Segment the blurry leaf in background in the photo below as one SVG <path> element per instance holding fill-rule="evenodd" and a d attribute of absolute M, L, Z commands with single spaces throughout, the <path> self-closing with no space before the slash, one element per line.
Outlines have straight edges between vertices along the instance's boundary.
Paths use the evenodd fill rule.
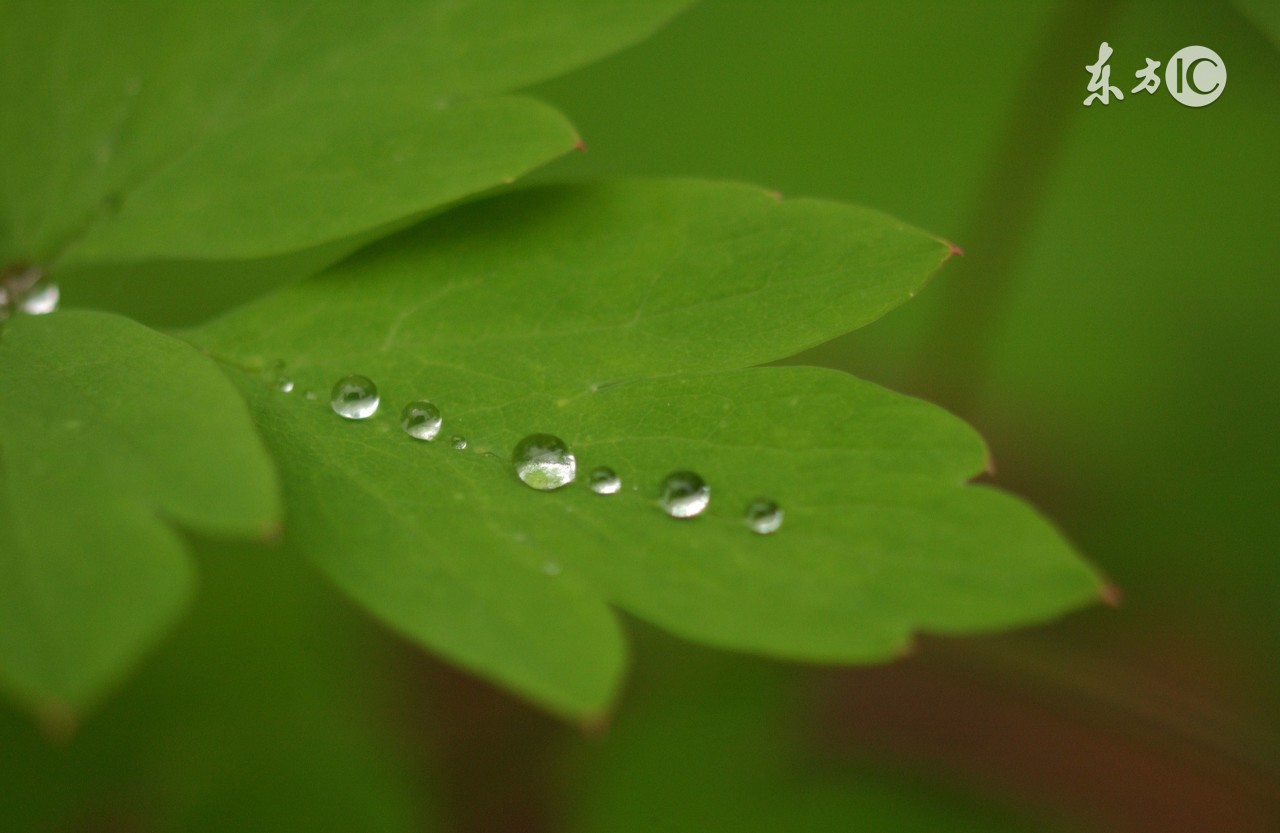
<path fill-rule="evenodd" d="M 369 627 L 319 582 L 294 553 L 276 548 L 199 545 L 202 588 L 192 614 L 131 684 L 128 696 L 115 699 L 67 745 L 52 744 L 16 713 L 0 714 L 0 826 L 5 830 L 119 830 L 297 833 L 399 833 L 437 829 L 434 790 L 398 744 L 399 728 L 381 723 L 382 673 L 375 670 L 383 651 L 371 648 Z"/>
<path fill-rule="evenodd" d="M 647 633 L 638 643 L 640 682 L 605 737 L 579 743 L 564 768 L 566 829 L 578 833 L 638 833 L 657 830 L 739 833 L 789 833 L 793 831 L 851 830 L 890 833 L 1004 833 L 1066 829 L 1043 821 L 1031 823 L 1032 808 L 999 807 L 989 798 L 962 793 L 871 759 L 855 764 L 825 761 L 813 743 L 805 696 L 784 668 L 677 645 Z"/>
<path fill-rule="evenodd" d="M 757 180 L 788 194 L 813 193 L 877 205 L 957 241 L 967 252 L 915 301 L 878 324 L 797 358 L 844 368 L 960 409 L 991 438 L 1000 481 L 1034 497 L 1128 593 L 1122 618 L 1105 612 L 1080 621 L 1079 637 L 1123 668 L 1152 645 L 1180 644 L 1165 657 L 1217 656 L 1240 667 L 1238 707 L 1251 724 L 1241 753 L 1280 762 L 1277 589 L 1279 585 L 1275 425 L 1280 421 L 1276 269 L 1269 245 L 1280 232 L 1274 197 L 1280 180 L 1280 58 L 1273 46 L 1227 4 L 919 2 L 880 6 L 808 2 L 802 16 L 785 4 L 710 1 L 628 54 L 536 89 L 574 115 L 591 149 L 548 173 L 693 172 Z M 1229 67 L 1229 88 L 1210 108 L 1183 108 L 1164 91 L 1086 110 L 1087 65 L 1103 39 L 1115 48 L 1113 79 L 1126 80 L 1149 57 L 1162 61 L 1188 43 L 1215 47 Z M 985 179 L 1005 165 L 1000 143 L 1035 157 L 1043 124 L 1057 121 L 1066 127 L 1044 192 L 1015 212 L 974 216 Z M 981 311 L 985 330 L 966 302 L 986 280 L 992 252 L 972 248 L 972 235 L 1010 247 L 1009 292 Z M 962 360 L 926 338 L 946 315 L 958 317 L 957 338 L 990 346 Z M 1027 133 L 1004 138 L 1016 100 L 1032 108 Z M 1030 233 L 1023 241 L 1001 241 L 1001 229 L 1022 221 Z M 1078 55 L 1065 57 L 1064 22 L 1077 42 Z"/>
<path fill-rule="evenodd" d="M 0 154 L 6 161 L 0 187 L 0 261 L 20 258 L 49 265 L 171 258 L 248 258 L 272 255 L 344 238 L 503 183 L 574 147 L 576 134 L 561 114 L 536 100 L 500 94 L 598 58 L 646 35 L 683 5 L 682 1 L 513 3 L 496 0 L 465 4 L 381 0 L 354 5 L 335 1 L 300 5 L 269 0 L 236 0 L 215 4 L 171 3 L 158 0 L 121 4 L 4 0 L 0 49 L 6 65 L 0 108 L 6 114 Z"/>
<path fill-rule="evenodd" d="M 285 475 L 289 537 L 336 582 L 387 622 L 449 658 L 567 715 L 592 716 L 608 706 L 624 664 L 622 641 L 609 602 L 688 638 L 723 647 L 832 662 L 880 660 L 900 650 L 916 629 L 955 634 L 1040 621 L 1099 598 L 1100 581 L 1043 520 L 1018 501 L 991 489 L 963 487 L 986 464 L 982 442 L 967 426 L 938 409 L 834 372 L 793 368 L 734 370 L 789 354 L 864 323 L 909 298 L 950 253 L 947 245 L 874 211 L 815 200 L 778 200 L 749 186 L 671 181 L 540 188 L 463 207 L 371 248 L 329 271 L 188 335 L 235 370 Z M 550 495 L 523 487 L 512 472 L 509 453 L 523 435 L 556 433 L 576 452 L 581 473 L 608 464 L 622 476 L 622 494 L 601 498 L 580 483 Z M 712 485 L 707 515 L 681 523 L 662 516 L 654 501 L 661 478 L 675 469 L 695 469 Z M 333 415 L 326 395 L 335 380 L 356 371 L 379 383 L 383 410 L 366 424 Z M 420 397 L 433 400 L 445 415 L 440 441 L 428 445 L 407 437 L 396 424 L 401 406 Z M 755 536 L 743 525 L 743 507 L 762 494 L 783 504 L 787 523 L 774 537 Z M 282 359 L 296 392 L 280 394 L 266 369 Z M 467 451 L 451 450 L 445 437 L 465 435 Z"/>
<path fill-rule="evenodd" d="M 62 711 L 84 709 L 118 679 L 176 618 L 191 595 L 192 570 L 173 524 L 212 535 L 249 537 L 267 535 L 278 522 L 279 508 L 273 466 L 255 432 L 243 403 L 218 368 L 186 344 L 111 314 L 65 312 L 44 316 L 19 315 L 5 323 L 0 343 L 0 469 L 5 477 L 0 506 L 0 683 L 21 701 L 56 720 Z"/>

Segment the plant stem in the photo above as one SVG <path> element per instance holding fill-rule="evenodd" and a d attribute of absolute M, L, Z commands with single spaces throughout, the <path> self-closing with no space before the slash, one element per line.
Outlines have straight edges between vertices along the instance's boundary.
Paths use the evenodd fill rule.
<path fill-rule="evenodd" d="M 961 241 L 969 257 L 956 263 L 936 289 L 941 295 L 938 313 L 911 364 L 909 389 L 922 390 L 964 416 L 981 400 L 995 334 L 1005 311 L 1018 266 L 1074 116 L 1081 111 L 1085 84 L 1083 66 L 1095 54 L 1118 4 L 1117 0 L 1067 0 L 1054 12 L 1013 105 L 990 172 Z"/>

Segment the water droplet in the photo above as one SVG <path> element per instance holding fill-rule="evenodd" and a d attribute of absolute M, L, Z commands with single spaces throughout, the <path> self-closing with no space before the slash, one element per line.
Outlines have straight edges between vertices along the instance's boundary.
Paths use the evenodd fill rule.
<path fill-rule="evenodd" d="M 557 562 L 547 561 L 542 566 L 542 570 L 547 576 L 552 577 L 558 576 L 562 570 L 561 566 Z"/>
<path fill-rule="evenodd" d="M 785 514 L 783 509 L 774 501 L 762 497 L 749 502 L 744 514 L 744 522 L 753 532 L 763 535 L 772 533 L 779 529 L 783 522 Z"/>
<path fill-rule="evenodd" d="M 311 401 L 315 401 L 317 398 L 317 393 L 313 390 L 307 390 L 304 395 L 307 400 Z"/>
<path fill-rule="evenodd" d="M 286 378 L 282 378 L 277 381 L 276 388 L 283 393 L 291 393 L 294 388 L 294 382 L 290 379 Z"/>
<path fill-rule="evenodd" d="M 526 437 L 517 444 L 512 454 L 512 462 L 520 479 L 527 485 L 538 490 L 552 490 L 564 486 L 573 481 L 576 473 L 576 459 L 562 439 L 548 434 L 534 434 Z"/>
<path fill-rule="evenodd" d="M 347 419 L 365 419 L 376 413 L 379 403 L 379 398 L 376 385 L 369 378 L 359 375 L 352 375 L 339 380 L 334 386 L 330 403 L 335 413 Z"/>
<path fill-rule="evenodd" d="M 705 510 L 710 500 L 710 488 L 698 474 L 688 471 L 677 471 L 668 475 L 664 480 L 661 487 L 660 505 L 667 514 L 675 518 L 690 518 L 696 516 Z"/>
<path fill-rule="evenodd" d="M 601 466 L 592 470 L 589 475 L 589 486 L 595 494 L 611 495 L 620 491 L 622 485 L 621 480 L 614 470 L 605 466 Z"/>
<path fill-rule="evenodd" d="M 450 442 L 451 447 L 456 450 L 465 450 L 468 445 L 467 439 L 461 435 L 455 435 L 451 437 Z"/>
<path fill-rule="evenodd" d="M 439 409 L 431 402 L 424 400 L 417 400 L 406 405 L 401 413 L 401 426 L 405 432 L 415 439 L 426 441 L 433 441 L 441 429 L 442 419 Z"/>
<path fill-rule="evenodd" d="M 42 315 L 51 313 L 57 310 L 60 298 L 60 290 L 56 284 L 49 283 L 35 288 L 23 297 L 19 305 L 19 309 L 26 314 L 35 315 Z"/>

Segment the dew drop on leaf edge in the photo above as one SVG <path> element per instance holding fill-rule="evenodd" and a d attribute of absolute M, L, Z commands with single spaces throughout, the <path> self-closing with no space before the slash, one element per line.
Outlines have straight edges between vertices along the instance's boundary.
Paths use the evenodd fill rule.
<path fill-rule="evenodd" d="M 512 462 L 519 478 L 527 485 L 537 490 L 553 490 L 566 485 L 574 480 L 576 473 L 576 459 L 562 439 L 550 434 L 537 433 L 527 436 L 516 444 L 512 454 Z"/>
<path fill-rule="evenodd" d="M 19 307 L 21 312 L 31 315 L 43 315 L 57 311 L 60 299 L 60 288 L 54 283 L 45 283 L 37 287 L 20 300 Z"/>
<path fill-rule="evenodd" d="M 402 410 L 400 424 L 405 433 L 418 440 L 433 441 L 438 434 L 442 424 L 442 416 L 437 406 L 426 400 L 417 400 L 407 404 Z"/>
<path fill-rule="evenodd" d="M 699 474 L 689 471 L 677 471 L 668 475 L 662 482 L 659 504 L 665 513 L 674 518 L 682 519 L 695 517 L 705 510 L 710 500 L 710 488 Z"/>
<path fill-rule="evenodd" d="M 614 470 L 606 466 L 600 466 L 591 471 L 588 478 L 588 484 L 591 490 L 597 494 L 610 495 L 618 493 L 622 485 L 621 479 Z"/>
<path fill-rule="evenodd" d="M 774 501 L 766 498 L 757 498 L 748 504 L 744 513 L 744 523 L 755 533 L 763 535 L 770 534 L 778 530 L 782 524 L 785 516 L 784 510 Z"/>
<path fill-rule="evenodd" d="M 331 398 L 331 406 L 335 413 L 346 419 L 359 420 L 371 417 L 378 410 L 379 400 L 376 384 L 366 376 L 352 375 L 341 379 L 334 385 Z"/>

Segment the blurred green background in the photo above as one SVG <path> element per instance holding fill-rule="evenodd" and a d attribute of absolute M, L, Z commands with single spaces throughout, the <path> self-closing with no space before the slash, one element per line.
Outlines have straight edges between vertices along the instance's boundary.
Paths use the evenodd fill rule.
<path fill-rule="evenodd" d="M 1280 268 L 1272 249 L 1280 235 L 1280 54 L 1269 8 L 1204 2 L 848 2 L 721 0 L 700 4 L 645 44 L 534 90 L 576 121 L 588 147 L 538 176 L 686 175 L 754 181 L 787 194 L 826 197 L 874 206 L 954 241 L 965 250 L 918 299 L 874 325 L 795 359 L 836 367 L 945 405 L 977 425 L 992 446 L 998 482 L 1037 503 L 1123 591 L 1123 602 L 1035 631 L 973 640 L 923 641 L 913 656 L 885 668 L 831 671 L 764 663 L 692 648 L 637 626 L 634 678 L 612 727 L 568 728 L 393 641 L 300 569 L 288 549 L 201 546 L 202 603 L 181 632 L 69 743 L 50 743 L 14 712 L 1 718 L 0 830 L 897 830 L 1262 831 L 1280 829 L 1280 475 Z M 114 308 L 163 326 L 189 322 L 263 291 L 305 268 L 296 258 L 209 285 L 197 266 L 63 286 L 67 305 Z M 1184 108 L 1165 93 L 1131 94 L 1136 69 L 1194 43 L 1215 48 L 1229 69 L 1224 96 L 1205 109 Z M 1112 79 L 1126 99 L 1085 109 L 1087 71 L 1103 39 L 1113 46 Z"/>

